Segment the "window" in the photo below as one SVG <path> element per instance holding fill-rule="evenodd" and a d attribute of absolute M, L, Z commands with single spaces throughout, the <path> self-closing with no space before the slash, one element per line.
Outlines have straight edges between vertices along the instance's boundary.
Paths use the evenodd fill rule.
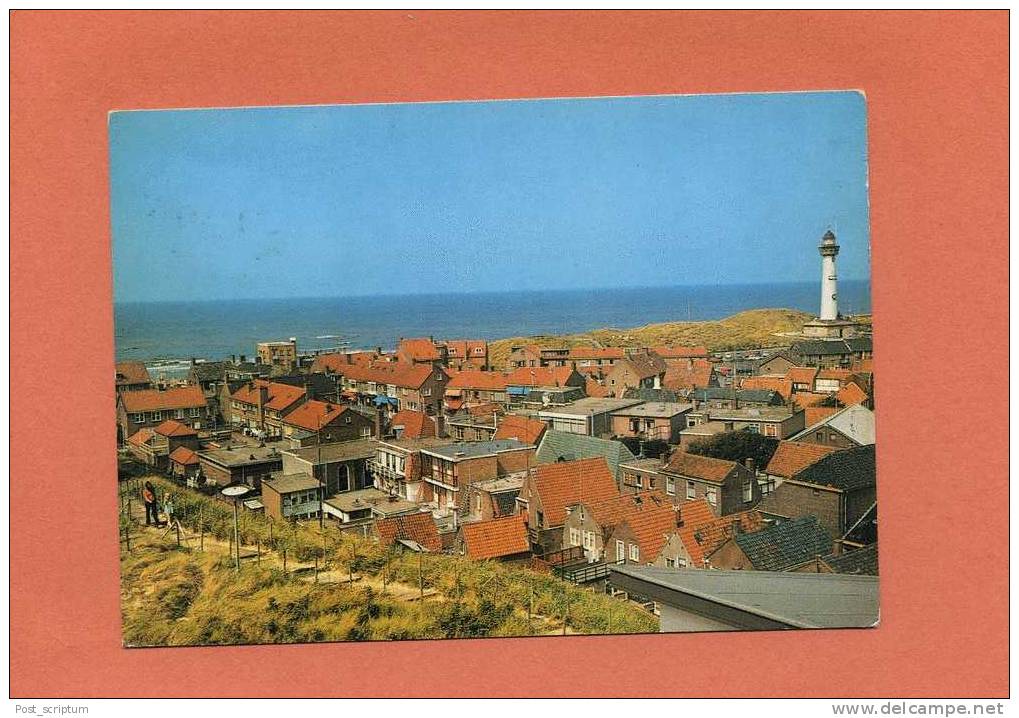
<path fill-rule="evenodd" d="M 676 564 L 675 560 L 671 558 L 666 558 L 666 567 L 669 568 L 674 568 Z"/>
<path fill-rule="evenodd" d="M 361 435 L 362 437 L 367 438 L 371 436 L 371 428 L 366 426 L 367 427 L 362 427 L 361 431 Z"/>
<path fill-rule="evenodd" d="M 544 522 L 543 519 L 543 512 L 539 511 L 536 513 L 537 523 L 539 527 L 543 527 Z"/>
<path fill-rule="evenodd" d="M 426 388 L 421 392 L 423 396 L 430 397 L 432 393 L 432 392 L 431 388 Z"/>
<path fill-rule="evenodd" d="M 200 414 L 200 408 L 198 407 L 192 407 L 189 412 L 191 417 L 198 417 Z"/>
<path fill-rule="evenodd" d="M 616 540 L 616 560 L 621 561 L 625 560 L 625 547 L 624 542 L 620 540 Z"/>
<path fill-rule="evenodd" d="M 183 409 L 177 409 L 175 412 L 175 418 L 177 419 L 181 419 L 185 418 L 185 410 Z"/>
<path fill-rule="evenodd" d="M 635 562 L 639 562 L 639 547 L 635 544 L 631 544 L 629 548 L 629 557 L 631 561 Z"/>
<path fill-rule="evenodd" d="M 680 559 L 677 559 L 677 564 L 679 568 L 685 568 L 687 567 L 687 563 L 686 559 L 682 558 L 678 558 Z"/>
<path fill-rule="evenodd" d="M 709 488 L 706 493 L 706 497 L 708 501 L 712 506 L 717 505 L 717 489 L 713 488 Z"/>
<path fill-rule="evenodd" d="M 743 500 L 745 503 L 753 501 L 753 479 L 745 479 L 743 483 Z"/>
<path fill-rule="evenodd" d="M 351 416 L 350 418 L 349 416 L 345 418 L 345 424 L 351 424 L 352 422 Z"/>
<path fill-rule="evenodd" d="M 595 550 L 595 537 L 594 532 L 590 531 L 583 531 L 583 542 L 584 548 L 591 550 Z"/>
<path fill-rule="evenodd" d="M 823 442 L 824 440 L 824 433 L 823 431 L 820 431 L 816 432 L 815 437 L 818 442 Z"/>
<path fill-rule="evenodd" d="M 666 482 L 666 490 L 667 494 L 671 495 L 675 495 L 675 479 L 672 477 L 667 477 Z"/>
<path fill-rule="evenodd" d="M 752 433 L 760 433 L 760 424 L 748 424 L 746 428 Z"/>
<path fill-rule="evenodd" d="M 143 423 L 145 420 L 145 413 L 138 413 L 136 414 L 130 414 L 130 421 L 134 423 Z"/>
<path fill-rule="evenodd" d="M 579 529 L 571 527 L 569 531 L 570 541 L 570 546 L 577 546 L 581 545 L 581 533 Z"/>
<path fill-rule="evenodd" d="M 150 413 L 149 417 L 151 421 L 162 421 L 162 411 L 155 411 Z"/>
<path fill-rule="evenodd" d="M 771 437 L 775 437 L 778 435 L 777 428 L 776 424 L 768 424 L 764 426 L 765 430 L 765 436 Z"/>
<path fill-rule="evenodd" d="M 696 499 L 696 486 L 694 482 L 688 480 L 686 487 L 686 499 Z"/>

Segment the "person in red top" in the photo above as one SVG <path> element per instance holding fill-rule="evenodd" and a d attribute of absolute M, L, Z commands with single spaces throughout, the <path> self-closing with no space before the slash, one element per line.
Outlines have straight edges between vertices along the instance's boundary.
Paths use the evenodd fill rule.
<path fill-rule="evenodd" d="M 146 522 L 146 527 L 153 524 L 159 527 L 158 508 L 155 490 L 151 482 L 146 481 L 142 492 L 142 497 L 145 506 Z"/>

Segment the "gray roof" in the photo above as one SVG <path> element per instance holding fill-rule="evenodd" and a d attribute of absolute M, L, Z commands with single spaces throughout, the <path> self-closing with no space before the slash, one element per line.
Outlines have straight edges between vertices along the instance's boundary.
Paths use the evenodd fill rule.
<path fill-rule="evenodd" d="M 875 445 L 869 445 L 831 453 L 791 477 L 792 480 L 824 486 L 828 486 L 845 491 L 851 491 L 873 487 L 876 483 Z"/>
<path fill-rule="evenodd" d="M 824 557 L 824 562 L 837 574 L 878 576 L 878 548 L 876 543 L 859 549 L 848 551 L 839 556 Z"/>
<path fill-rule="evenodd" d="M 666 389 L 642 388 L 630 388 L 625 390 L 623 398 L 628 399 L 635 399 L 646 402 L 677 402 L 681 397 L 677 392 Z"/>
<path fill-rule="evenodd" d="M 424 449 L 423 453 L 454 461 L 493 455 L 502 452 L 523 449 L 533 445 L 523 443 L 517 439 L 499 439 L 490 441 L 472 442 L 461 442 Z"/>
<path fill-rule="evenodd" d="M 878 538 L 878 516 L 877 503 L 875 502 L 857 521 L 852 527 L 850 527 L 842 538 L 847 541 L 864 544 L 876 543 Z"/>
<path fill-rule="evenodd" d="M 688 403 L 664 402 L 646 402 L 641 404 L 630 407 L 613 412 L 612 416 L 663 418 L 670 418 L 689 411 L 693 409 L 693 405 Z"/>
<path fill-rule="evenodd" d="M 874 444 L 876 437 L 874 412 L 860 404 L 855 404 L 844 408 L 796 434 L 790 440 L 795 441 L 804 436 L 808 436 L 821 427 L 828 426 L 838 431 L 858 444 L 863 445 Z"/>
<path fill-rule="evenodd" d="M 274 474 L 272 478 L 262 482 L 263 487 L 267 487 L 272 489 L 281 494 L 316 489 L 320 487 L 320 482 L 316 479 L 308 474 L 304 473 L 298 474 Z"/>
<path fill-rule="evenodd" d="M 286 450 L 285 452 L 313 464 L 341 462 L 374 457 L 376 450 L 376 442 L 369 439 L 359 439 L 346 441 L 330 443 Z"/>
<path fill-rule="evenodd" d="M 873 627 L 879 620 L 878 581 L 876 577 L 810 573 L 674 569 L 627 565 L 612 565 L 610 580 L 636 593 L 651 595 L 662 603 L 681 608 L 696 604 L 717 612 L 727 622 L 740 627 L 761 628 L 828 628 Z"/>
<path fill-rule="evenodd" d="M 197 452 L 199 459 L 203 458 L 228 467 L 232 467 L 266 463 L 276 461 L 283 461 L 280 452 L 276 447 L 261 446 L 263 447 L 240 446 L 231 448 L 208 449 Z"/>
<path fill-rule="evenodd" d="M 642 403 L 638 400 L 631 399 L 586 397 L 574 402 L 568 406 L 551 408 L 540 413 L 575 416 L 586 416 L 611 412 Z"/>
<path fill-rule="evenodd" d="M 228 362 L 219 361 L 217 362 L 196 362 L 191 368 L 192 373 L 200 381 L 214 381 L 223 380 Z"/>
<path fill-rule="evenodd" d="M 738 402 L 745 402 L 781 405 L 783 401 L 781 395 L 774 390 L 760 389 L 739 389 L 734 393 Z M 690 393 L 690 398 L 702 401 L 719 400 L 732 400 L 734 391 L 727 387 L 708 387 L 696 389 Z"/>
<path fill-rule="evenodd" d="M 796 566 L 816 557 L 829 555 L 832 549 L 833 540 L 815 516 L 804 516 L 799 518 L 781 522 L 769 527 L 750 533 L 737 533 L 734 537 L 735 542 L 751 562 L 757 571 L 780 571 Z"/>
<path fill-rule="evenodd" d="M 804 356 L 820 356 L 850 354 L 860 352 L 869 352 L 873 350 L 872 338 L 863 336 L 845 339 L 815 340 L 808 340 L 797 342 L 791 348 L 792 352 Z"/>
<path fill-rule="evenodd" d="M 536 453 L 536 460 L 538 464 L 555 463 L 561 460 L 571 461 L 580 459 L 601 457 L 605 459 L 613 475 L 618 476 L 620 463 L 631 461 L 637 457 L 621 442 L 572 433 L 553 430 L 546 430 Z"/>

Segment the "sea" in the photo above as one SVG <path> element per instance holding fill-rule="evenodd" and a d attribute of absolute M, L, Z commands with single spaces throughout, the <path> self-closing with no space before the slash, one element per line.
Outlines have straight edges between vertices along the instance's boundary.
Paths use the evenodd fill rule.
<path fill-rule="evenodd" d="M 141 360 L 157 367 L 169 367 L 192 358 L 219 360 L 234 355 L 254 356 L 256 342 L 296 338 L 300 352 L 337 347 L 393 349 L 401 337 L 431 336 L 444 339 L 479 338 L 491 340 L 508 337 L 573 333 L 608 327 L 622 329 L 662 322 L 716 320 L 744 310 L 763 308 L 788 308 L 817 313 L 819 303 L 819 282 L 787 283 L 471 293 L 168 302 L 128 302 L 114 304 L 117 360 Z M 839 303 L 842 313 L 868 313 L 870 309 L 870 281 L 839 280 Z"/>

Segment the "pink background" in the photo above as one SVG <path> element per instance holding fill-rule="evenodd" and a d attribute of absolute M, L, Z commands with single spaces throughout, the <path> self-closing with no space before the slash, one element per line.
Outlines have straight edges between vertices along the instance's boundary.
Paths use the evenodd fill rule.
<path fill-rule="evenodd" d="M 245 695 L 360 695 L 1002 696 L 1007 694 L 1008 465 L 1007 368 L 1008 15 L 1006 11 L 973 14 L 912 12 L 475 13 L 410 11 L 361 13 L 14 12 L 11 41 L 11 694 L 17 696 L 223 695 L 237 665 L 259 665 Z M 115 443 L 106 113 L 114 109 L 824 89 L 864 89 L 869 107 L 873 264 L 881 514 L 882 624 L 877 630 L 138 650 L 121 649 L 114 485 Z"/>

